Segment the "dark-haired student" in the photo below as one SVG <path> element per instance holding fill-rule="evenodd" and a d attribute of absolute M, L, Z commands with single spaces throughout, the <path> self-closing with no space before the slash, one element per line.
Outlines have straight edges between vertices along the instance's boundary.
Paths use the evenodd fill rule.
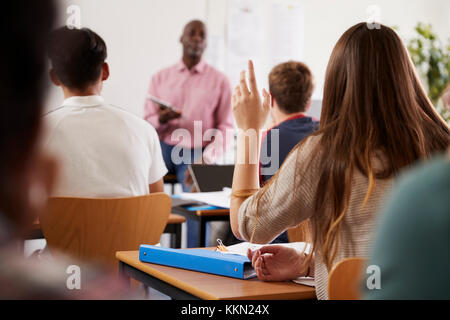
<path fill-rule="evenodd" d="M 318 129 L 319 122 L 306 115 L 311 103 L 311 98 L 314 88 L 313 76 L 310 70 L 304 63 L 293 61 L 289 61 L 278 65 L 273 68 L 269 75 L 269 88 L 272 99 L 270 114 L 274 125 L 266 134 L 262 141 L 261 156 L 261 185 L 263 185 L 272 178 L 292 149 L 302 140 L 310 134 Z M 288 242 L 287 232 L 284 232 L 275 239 L 272 243 L 284 243 Z"/>
<path fill-rule="evenodd" d="M 0 13 L 2 41 L 4 48 L 0 54 L 0 94 L 2 98 L 0 104 L 0 300 L 19 299 L 72 299 L 76 298 L 89 299 L 117 299 L 123 297 L 125 286 L 103 271 L 94 271 L 86 266 L 77 263 L 82 273 L 79 289 L 70 290 L 67 269 L 75 261 L 63 259 L 55 255 L 54 261 L 41 261 L 37 259 L 24 259 L 23 253 L 18 250 L 18 244 L 23 241 L 22 236 L 23 232 L 44 208 L 47 198 L 57 176 L 57 160 L 41 149 L 43 100 L 46 92 L 44 83 L 46 46 L 55 16 L 55 5 L 51 0 L 31 1 L 18 0 L 5 2 Z"/>
<path fill-rule="evenodd" d="M 266 121 L 270 107 L 270 95 L 263 91 L 264 103 L 259 95 L 252 63 L 249 63 L 249 88 L 246 81 L 245 70 L 241 75 L 241 81 L 233 96 L 233 112 L 239 131 L 238 135 L 237 162 L 235 167 L 230 208 L 230 219 L 232 230 L 237 238 L 257 243 L 267 243 L 286 230 L 309 219 L 312 231 L 311 250 L 308 254 L 280 246 L 268 246 L 249 254 L 258 276 L 262 280 L 277 281 L 286 280 L 301 276 L 314 276 L 316 284 L 316 294 L 319 299 L 327 299 L 328 273 L 335 263 L 345 258 L 354 256 L 365 257 L 369 256 L 376 219 L 385 197 L 391 190 L 393 178 L 417 161 L 431 157 L 435 153 L 445 151 L 450 141 L 450 130 L 446 123 L 440 118 L 424 91 L 404 44 L 394 30 L 383 25 L 378 29 L 371 28 L 365 23 L 359 23 L 346 31 L 340 38 L 332 51 L 325 78 L 323 103 L 319 129 L 298 144 L 286 159 L 278 172 L 263 188 L 259 188 L 258 164 L 253 163 L 251 155 L 257 154 L 259 143 L 250 143 L 248 132 L 261 130 Z"/>
<path fill-rule="evenodd" d="M 107 56 L 107 48 L 102 38 L 90 29 L 71 29 L 64 27 L 54 31 L 50 40 L 49 53 L 52 66 L 50 74 L 53 83 L 63 89 L 65 100 L 60 107 L 46 115 L 47 127 L 46 146 L 61 158 L 62 166 L 62 175 L 53 196 L 98 197 L 120 197 L 146 195 L 150 192 L 164 192 L 163 177 L 167 172 L 162 155 L 157 132 L 150 124 L 136 116 L 118 107 L 106 103 L 101 94 L 103 82 L 109 78 L 109 67 L 105 60 Z"/>

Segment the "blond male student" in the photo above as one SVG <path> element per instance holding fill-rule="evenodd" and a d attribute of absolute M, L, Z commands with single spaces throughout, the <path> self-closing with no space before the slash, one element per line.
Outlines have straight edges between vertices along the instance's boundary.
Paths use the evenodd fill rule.
<path fill-rule="evenodd" d="M 103 81 L 109 78 L 109 67 L 105 60 L 107 56 L 107 48 L 102 38 L 90 29 L 69 29 L 64 27 L 53 31 L 49 47 L 49 55 L 52 66 L 50 73 L 52 82 L 63 89 L 65 99 L 60 107 L 45 116 L 47 131 L 45 142 L 47 148 L 57 154 L 61 160 L 61 178 L 53 196 L 97 197 L 120 197 L 144 195 L 150 192 L 164 192 L 163 178 L 167 171 L 162 156 L 159 140 L 156 131 L 150 124 L 136 116 L 118 107 L 108 104 L 101 95 Z"/>

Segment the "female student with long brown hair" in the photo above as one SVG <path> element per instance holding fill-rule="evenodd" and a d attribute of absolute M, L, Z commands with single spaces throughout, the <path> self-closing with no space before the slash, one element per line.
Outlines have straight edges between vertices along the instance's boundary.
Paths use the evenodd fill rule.
<path fill-rule="evenodd" d="M 257 243 L 268 243 L 287 228 L 293 227 L 310 218 L 312 233 L 312 252 L 306 254 L 278 246 L 266 247 L 250 256 L 255 267 L 259 278 L 266 280 L 284 280 L 303 275 L 315 275 L 316 291 L 318 299 L 326 299 L 328 272 L 335 263 L 346 257 L 368 255 L 376 216 L 385 195 L 391 188 L 392 180 L 401 170 L 419 160 L 446 149 L 450 142 L 449 128 L 438 115 L 424 92 L 405 47 L 398 36 L 391 28 L 381 25 L 379 29 L 369 29 L 365 23 L 359 23 L 345 32 L 334 47 L 326 72 L 321 120 L 319 130 L 298 144 L 286 159 L 279 171 L 263 188 L 259 189 L 257 161 L 250 161 L 252 156 L 258 152 L 259 144 L 249 142 L 249 131 L 257 132 L 262 129 L 268 115 L 270 96 L 263 90 L 264 102 L 260 98 L 256 84 L 252 61 L 249 62 L 249 89 L 244 70 L 241 74 L 241 81 L 233 96 L 233 112 L 239 129 L 238 140 L 237 161 L 234 174 L 230 221 L 234 233 L 238 238 Z"/>

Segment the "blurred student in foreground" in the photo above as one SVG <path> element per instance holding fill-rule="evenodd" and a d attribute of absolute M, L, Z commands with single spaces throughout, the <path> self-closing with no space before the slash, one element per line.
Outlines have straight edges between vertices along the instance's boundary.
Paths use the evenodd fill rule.
<path fill-rule="evenodd" d="M 45 262 L 34 259 L 25 259 L 19 249 L 23 232 L 32 222 L 45 205 L 47 198 L 55 182 L 57 171 L 57 163 L 52 157 L 45 154 L 40 146 L 42 136 L 41 123 L 46 66 L 45 51 L 54 19 L 55 11 L 53 0 L 33 1 L 16 0 L 3 3 L 0 30 L 4 47 L 0 54 L 0 93 L 1 97 L 0 118 L 0 299 L 26 299 L 121 298 L 124 288 L 122 284 L 101 273 L 92 272 L 89 268 L 79 265 L 82 275 L 80 289 L 71 290 L 68 284 L 68 264 L 61 260 Z"/>
<path fill-rule="evenodd" d="M 301 276 L 314 276 L 318 299 L 327 299 L 328 273 L 336 262 L 348 257 L 369 257 L 375 222 L 386 195 L 390 192 L 393 178 L 403 170 L 419 160 L 428 158 L 437 152 L 443 152 L 450 143 L 450 129 L 438 115 L 424 91 L 405 47 L 395 31 L 383 25 L 378 29 L 370 29 L 366 23 L 359 23 L 348 29 L 339 39 L 332 52 L 325 77 L 324 95 L 319 130 L 300 142 L 286 159 L 278 172 L 263 188 L 259 189 L 258 166 L 248 162 L 244 155 L 254 154 L 258 145 L 246 143 L 245 132 L 249 130 L 260 131 L 266 120 L 269 112 L 269 94 L 264 92 L 264 103 L 260 98 L 256 84 L 253 65 L 249 63 L 249 88 L 244 71 L 233 96 L 233 112 L 239 129 L 237 158 L 245 160 L 235 166 L 230 212 L 231 226 L 236 237 L 258 243 L 268 243 L 288 228 L 294 227 L 310 218 L 312 233 L 312 250 L 307 253 L 279 246 L 267 247 L 249 254 L 259 278 L 266 280 L 286 280 Z"/>
<path fill-rule="evenodd" d="M 379 267 L 381 288 L 368 290 L 367 286 L 363 286 L 366 299 L 450 299 L 450 251 L 448 247 L 450 243 L 450 147 L 444 155 L 436 155 L 432 161 L 424 162 L 417 165 L 398 179 L 396 186 L 383 212 L 369 265 L 375 265 Z M 450 111 L 450 88 L 442 95 L 448 111 Z"/>
<path fill-rule="evenodd" d="M 450 251 L 448 247 L 450 243 L 450 151 L 444 156 L 438 156 L 432 161 L 422 163 L 400 178 L 386 206 L 377 235 L 372 256 L 367 265 L 378 265 L 380 272 L 381 287 L 370 290 L 365 286 L 366 299 L 450 299 Z"/>

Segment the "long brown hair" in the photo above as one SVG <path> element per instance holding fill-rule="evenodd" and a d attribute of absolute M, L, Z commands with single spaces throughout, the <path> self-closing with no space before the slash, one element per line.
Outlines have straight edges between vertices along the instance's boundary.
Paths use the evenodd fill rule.
<path fill-rule="evenodd" d="M 320 172 L 316 192 L 312 228 L 312 238 L 313 252 L 320 248 L 323 260 L 328 269 L 331 268 L 339 246 L 339 232 L 349 205 L 353 175 L 356 169 L 368 178 L 369 185 L 363 205 L 368 201 L 375 184 L 375 179 L 387 179 L 393 177 L 401 170 L 419 160 L 446 149 L 450 142 L 449 128 L 436 112 L 421 85 L 406 49 L 398 35 L 391 28 L 381 25 L 379 29 L 368 29 L 365 23 L 359 23 L 346 31 L 337 42 L 331 55 L 326 72 L 322 110 L 319 131 L 312 134 L 320 137 L 320 142 L 312 152 L 313 156 L 307 167 L 313 162 Z M 381 151 L 383 155 L 383 169 L 374 170 L 373 160 Z M 303 146 L 301 141 L 293 151 Z"/>

